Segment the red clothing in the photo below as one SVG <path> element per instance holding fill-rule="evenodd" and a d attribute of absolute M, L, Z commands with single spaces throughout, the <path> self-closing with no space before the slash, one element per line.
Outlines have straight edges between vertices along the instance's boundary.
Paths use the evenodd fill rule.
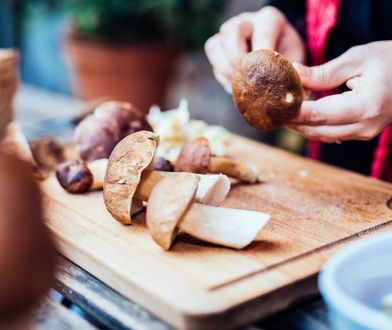
<path fill-rule="evenodd" d="M 307 0 L 306 5 L 306 32 L 309 51 L 313 65 L 319 65 L 326 62 L 325 48 L 327 43 L 328 37 L 330 32 L 337 23 L 340 0 Z M 371 176 L 387 181 L 392 182 L 392 125 L 384 129 L 381 133 L 375 153 L 371 171 Z M 322 145 L 319 141 L 313 141 L 309 143 L 309 156 L 314 159 L 319 159 L 320 152 Z M 333 93 L 332 91 L 321 93 L 316 93 L 316 99 Z"/>

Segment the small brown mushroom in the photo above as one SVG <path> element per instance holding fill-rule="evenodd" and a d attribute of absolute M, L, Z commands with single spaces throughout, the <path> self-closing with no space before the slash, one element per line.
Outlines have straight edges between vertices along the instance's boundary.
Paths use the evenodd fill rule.
<path fill-rule="evenodd" d="M 258 129 L 265 131 L 276 129 L 284 126 L 297 116 L 300 110 L 303 99 L 303 86 L 299 75 L 289 60 L 288 60 L 273 50 L 261 49 L 249 53 L 242 58 L 235 71 L 232 82 L 233 98 L 237 108 L 244 120 L 249 124 Z"/>
<path fill-rule="evenodd" d="M 166 177 L 171 177 L 178 176 L 179 173 L 166 172 L 162 171 L 152 171 L 148 169 L 153 159 L 159 140 L 158 136 L 152 132 L 146 131 L 139 131 L 128 136 L 118 143 L 111 155 L 108 162 L 103 186 L 104 194 L 104 199 L 106 207 L 113 217 L 120 222 L 126 224 L 131 224 L 131 209 L 134 197 L 139 200 L 147 201 L 154 186 L 161 180 Z M 199 178 L 200 182 L 197 190 L 196 199 L 202 203 L 218 205 L 224 200 L 230 189 L 230 183 L 228 178 L 223 175 L 215 175 L 213 176 L 189 174 Z"/>
<path fill-rule="evenodd" d="M 56 171 L 56 176 L 61 186 L 67 191 L 75 194 L 84 193 L 88 191 L 102 188 L 104 179 L 104 174 L 107 167 L 107 159 L 101 159 L 91 162 L 87 162 L 83 160 L 74 160 L 65 162 L 57 166 Z"/>
<path fill-rule="evenodd" d="M 146 130 L 153 131 L 144 114 L 131 104 L 126 102 L 112 101 L 108 101 L 97 107 L 93 114 L 88 116 L 79 123 L 75 130 L 74 137 L 78 147 L 79 153 L 81 159 L 91 161 L 103 158 L 108 158 L 117 143 L 126 136 L 132 133 L 142 130 Z"/>
<path fill-rule="evenodd" d="M 162 180 L 155 186 L 150 195 L 148 202 L 146 220 L 149 231 L 154 241 L 164 249 L 169 251 L 176 234 L 179 230 L 201 240 L 223 246 L 239 249 L 243 248 L 252 242 L 271 217 L 267 214 L 254 211 L 216 207 L 214 206 L 204 205 L 194 202 L 194 198 L 198 185 L 198 178 L 188 173 L 181 173 L 181 176 L 173 177 L 168 177 Z"/>
<path fill-rule="evenodd" d="M 203 137 L 199 137 L 187 143 L 182 149 L 175 164 L 175 172 L 188 172 L 205 174 L 206 173 L 221 173 L 240 180 L 244 182 L 255 183 L 259 181 L 259 177 L 257 172 L 253 167 L 225 157 L 216 157 L 212 156 L 210 146 L 208 140 Z"/>

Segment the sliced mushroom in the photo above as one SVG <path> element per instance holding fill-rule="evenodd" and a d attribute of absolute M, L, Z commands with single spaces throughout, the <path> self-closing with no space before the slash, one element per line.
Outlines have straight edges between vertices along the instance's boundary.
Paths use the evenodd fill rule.
<path fill-rule="evenodd" d="M 152 132 L 146 131 L 140 131 L 130 135 L 125 138 L 116 146 L 111 155 L 108 162 L 104 183 L 104 198 L 105 204 L 108 210 L 115 219 L 125 224 L 131 224 L 131 214 L 130 209 L 133 202 L 133 197 L 143 201 L 147 201 L 154 186 L 161 180 L 166 177 L 177 177 L 180 173 L 167 172 L 161 171 L 151 171 L 148 168 L 153 158 L 159 139 L 157 135 Z M 230 181 L 225 175 L 202 175 L 190 174 L 191 176 L 196 177 L 200 180 L 197 191 L 196 198 L 199 202 L 216 205 L 220 204 L 224 200 L 230 189 Z"/>
<path fill-rule="evenodd" d="M 204 205 L 194 202 L 194 198 L 198 185 L 198 179 L 189 173 L 182 173 L 182 176 L 164 178 L 155 186 L 150 195 L 148 202 L 146 219 L 148 228 L 153 240 L 165 250 L 169 250 L 171 246 L 176 234 L 179 230 L 201 240 L 223 246 L 239 249 L 243 248 L 251 243 L 266 224 L 271 217 L 267 214 L 260 212 L 245 210 L 226 208 Z"/>
<path fill-rule="evenodd" d="M 259 181 L 259 176 L 257 171 L 255 168 L 243 163 L 238 162 L 238 161 L 223 157 L 216 157 L 212 156 L 210 146 L 208 140 L 202 136 L 187 143 L 183 148 L 177 159 L 175 166 L 175 172 L 189 172 L 205 174 L 206 173 L 221 173 L 240 180 L 244 182 L 255 183 Z"/>

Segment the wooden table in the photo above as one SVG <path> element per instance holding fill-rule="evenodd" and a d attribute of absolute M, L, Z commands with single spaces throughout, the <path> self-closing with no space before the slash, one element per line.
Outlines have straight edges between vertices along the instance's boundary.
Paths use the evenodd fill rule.
<path fill-rule="evenodd" d="M 92 329 L 96 327 L 106 329 L 169 329 L 167 325 L 158 320 L 141 307 L 117 293 L 100 281 L 64 257 L 59 256 L 59 271 L 54 289 L 66 298 L 61 303 L 49 298 L 45 300 L 35 314 L 35 329 Z M 65 139 L 69 138 L 72 127 L 69 123 L 69 118 L 75 115 L 81 103 L 76 100 L 42 92 L 38 90 L 22 88 L 16 103 L 17 118 L 21 123 L 28 137 L 32 138 L 44 135 Z M 310 302 L 307 302 L 292 310 L 284 312 L 265 320 L 246 327 L 246 329 L 328 329 L 327 315 L 321 300 L 318 298 Z M 87 317 L 83 318 L 66 307 L 72 304 L 78 305 Z"/>

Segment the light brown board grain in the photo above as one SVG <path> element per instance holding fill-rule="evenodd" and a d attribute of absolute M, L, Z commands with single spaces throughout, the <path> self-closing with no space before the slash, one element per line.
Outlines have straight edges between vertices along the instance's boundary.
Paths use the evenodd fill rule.
<path fill-rule="evenodd" d="M 53 177 L 43 184 L 48 225 L 58 239 L 60 251 L 67 257 L 130 299 L 140 304 L 171 325 L 183 329 L 230 328 L 247 323 L 287 307 L 299 300 L 317 293 L 316 275 L 327 258 L 343 245 L 360 236 L 386 229 L 392 228 L 392 212 L 385 204 L 392 194 L 392 185 L 308 160 L 287 153 L 240 137 L 233 138 L 229 150 L 232 157 L 257 165 L 262 173 L 264 183 L 255 185 L 238 185 L 233 188 L 223 206 L 257 210 L 270 213 L 273 217 L 255 242 L 241 252 L 195 242 L 186 237 L 178 240 L 171 252 L 165 252 L 152 241 L 146 229 L 143 216 L 138 217 L 131 226 L 125 226 L 113 220 L 104 207 L 101 192 L 96 192 L 85 195 L 70 195 L 60 188 Z"/>

